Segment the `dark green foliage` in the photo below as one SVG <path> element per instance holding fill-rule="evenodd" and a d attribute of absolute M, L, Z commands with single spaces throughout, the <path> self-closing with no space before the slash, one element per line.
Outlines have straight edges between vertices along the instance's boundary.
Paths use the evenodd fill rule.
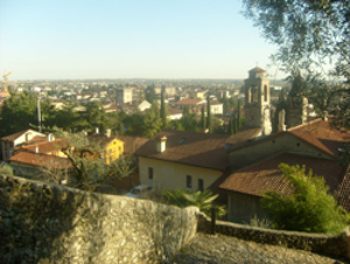
<path fill-rule="evenodd" d="M 281 163 L 280 168 L 284 177 L 286 177 L 293 187 L 295 191 L 292 195 L 283 195 L 272 192 L 266 194 L 262 200 L 262 206 L 267 212 L 269 217 L 278 229 L 293 230 L 311 232 L 315 232 L 336 233 L 341 231 L 348 223 L 349 217 L 345 210 L 338 206 L 333 196 L 328 193 L 328 188 L 323 179 L 323 178 L 313 175 L 311 171 L 307 173 L 304 167 L 296 166 L 290 166 Z"/>
<path fill-rule="evenodd" d="M 155 90 L 155 88 L 154 84 L 147 86 L 147 88 L 145 90 L 145 98 L 148 102 L 153 103 L 157 98 Z"/>
<path fill-rule="evenodd" d="M 184 107 L 183 111 L 183 115 L 180 121 L 181 123 L 181 127 L 182 127 L 184 131 L 197 131 L 198 127 L 198 126 L 195 114 L 191 112 L 190 111 L 188 107 Z"/>
<path fill-rule="evenodd" d="M 159 109 L 158 104 L 154 103 L 151 108 L 146 110 L 145 113 L 136 113 L 129 115 L 125 116 L 121 122 L 125 128 L 126 134 L 130 135 L 139 136 L 152 137 L 160 131 L 162 127 L 162 121 L 160 117 Z"/>
<path fill-rule="evenodd" d="M 245 0 L 246 9 L 248 18 L 254 20 L 255 24 L 262 29 L 266 38 L 280 47 L 275 57 L 283 63 L 283 67 L 288 73 L 296 69 L 310 69 L 314 66 L 321 67 L 323 63 L 333 59 L 338 60 L 335 66 L 335 70 L 339 76 L 342 76 L 350 80 L 350 73 L 349 69 L 350 63 L 350 20 L 349 16 L 350 10 L 350 1 L 335 1 L 281 0 L 277 1 L 263 0 Z"/>
<path fill-rule="evenodd" d="M 262 29 L 266 38 L 279 47 L 278 51 L 274 58 L 281 66 L 282 70 L 290 74 L 296 81 L 300 81 L 297 73 L 302 72 L 307 78 L 301 82 L 294 84 L 298 91 L 309 97 L 317 112 L 322 116 L 324 111 L 328 111 L 335 116 L 335 125 L 343 127 L 350 127 L 350 28 L 350 1 L 330 0 L 315 1 L 301 0 L 282 0 L 278 1 L 262 0 L 245 0 L 247 17 L 254 20 L 256 26 Z M 331 66 L 331 70 L 325 69 Z M 292 95 L 296 93 L 292 89 Z"/>
<path fill-rule="evenodd" d="M 160 118 L 158 105 L 154 103 L 150 109 L 146 110 L 146 112 L 143 118 L 142 123 L 142 135 L 150 138 L 156 135 L 161 130 L 162 126 L 162 119 Z"/>
<path fill-rule="evenodd" d="M 0 136 L 3 136 L 27 129 L 32 125 L 38 125 L 37 116 L 37 94 L 26 92 L 22 93 L 14 94 L 4 102 L 4 105 L 2 106 L 0 122 Z M 43 113 L 45 113 L 47 108 L 48 110 L 48 105 L 45 100 L 42 105 Z M 46 116 L 45 114 L 41 117 L 45 120 Z"/>

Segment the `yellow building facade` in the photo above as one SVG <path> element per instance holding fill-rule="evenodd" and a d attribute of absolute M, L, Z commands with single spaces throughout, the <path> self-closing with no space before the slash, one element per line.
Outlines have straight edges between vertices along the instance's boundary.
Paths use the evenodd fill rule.
<path fill-rule="evenodd" d="M 103 147 L 104 156 L 105 162 L 107 165 L 111 164 L 112 162 L 120 158 L 121 154 L 122 156 L 124 152 L 124 143 L 123 141 L 116 138 L 114 138 L 106 143 Z"/>
<path fill-rule="evenodd" d="M 207 168 L 188 165 L 174 162 L 143 157 L 139 157 L 140 179 L 140 184 L 151 186 L 156 190 L 170 190 L 179 189 L 191 191 L 204 190 L 211 186 L 222 174 L 222 171 Z"/>

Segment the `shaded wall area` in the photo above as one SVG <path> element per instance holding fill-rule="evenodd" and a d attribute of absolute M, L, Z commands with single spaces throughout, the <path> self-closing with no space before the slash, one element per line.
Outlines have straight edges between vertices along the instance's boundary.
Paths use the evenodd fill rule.
<path fill-rule="evenodd" d="M 210 218 L 209 218 L 203 214 L 199 214 L 198 231 L 206 233 L 212 233 L 214 232 L 235 237 L 245 240 L 258 242 L 259 243 L 284 246 L 290 248 L 306 250 L 327 256 L 343 259 L 349 261 L 350 259 L 350 231 L 347 227 L 342 233 L 335 235 L 331 235 L 315 233 L 310 233 L 291 231 L 267 229 L 223 221 L 216 221 L 214 227 Z"/>
<path fill-rule="evenodd" d="M 181 247 L 192 239 L 196 233 L 198 209 L 191 207 L 183 209 L 155 203 L 150 201 L 133 199 L 121 196 L 96 194 L 51 184 L 32 181 L 16 177 L 0 176 L 0 263 L 161 263 L 172 257 Z"/>

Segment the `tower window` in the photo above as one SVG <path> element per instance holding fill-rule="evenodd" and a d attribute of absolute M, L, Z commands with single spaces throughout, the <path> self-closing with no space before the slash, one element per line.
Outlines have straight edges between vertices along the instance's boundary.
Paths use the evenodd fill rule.
<path fill-rule="evenodd" d="M 264 102 L 267 102 L 267 97 L 268 95 L 267 96 L 268 91 L 266 90 L 268 90 L 267 85 L 264 85 Z"/>

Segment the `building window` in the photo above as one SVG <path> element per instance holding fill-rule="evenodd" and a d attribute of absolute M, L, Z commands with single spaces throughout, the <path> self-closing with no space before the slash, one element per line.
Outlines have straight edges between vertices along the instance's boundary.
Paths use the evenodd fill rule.
<path fill-rule="evenodd" d="M 153 180 L 153 175 L 154 177 L 153 172 L 154 174 L 153 170 L 153 169 L 154 168 L 150 167 L 148 169 L 148 178 L 149 180 Z"/>
<path fill-rule="evenodd" d="M 268 88 L 267 90 L 267 85 L 264 85 L 264 101 L 267 102 L 267 97 L 268 95 L 267 96 L 268 90 L 267 92 Z"/>
<path fill-rule="evenodd" d="M 192 188 L 192 176 L 188 175 L 186 177 L 186 187 L 188 188 Z"/>
<path fill-rule="evenodd" d="M 202 192 L 203 190 L 204 192 L 204 183 L 203 179 L 198 179 L 198 190 Z"/>

